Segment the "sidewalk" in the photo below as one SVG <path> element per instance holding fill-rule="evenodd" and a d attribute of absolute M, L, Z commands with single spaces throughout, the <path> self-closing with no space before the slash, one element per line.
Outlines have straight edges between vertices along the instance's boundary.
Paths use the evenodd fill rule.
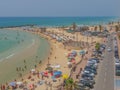
<path fill-rule="evenodd" d="M 78 81 L 80 79 L 81 73 L 80 75 L 81 71 L 81 68 L 83 70 L 87 63 L 87 61 L 91 56 L 92 48 L 93 50 L 94 46 L 91 46 L 90 50 L 88 50 L 88 54 L 85 55 L 83 59 L 82 59 L 80 63 L 79 62 L 76 66 L 75 72 L 74 73 L 73 71 L 71 77 L 75 80 L 73 81 Z M 78 77 L 78 75 L 79 75 L 79 76 Z"/>

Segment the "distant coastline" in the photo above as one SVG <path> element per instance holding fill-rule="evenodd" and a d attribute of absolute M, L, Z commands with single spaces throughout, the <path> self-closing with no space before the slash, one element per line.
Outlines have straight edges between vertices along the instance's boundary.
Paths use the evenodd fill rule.
<path fill-rule="evenodd" d="M 6 28 L 19 27 L 28 26 L 32 26 L 47 27 L 58 27 L 65 26 L 69 26 L 74 22 L 78 25 L 95 25 L 102 24 L 106 24 L 110 22 L 112 22 L 119 21 L 119 17 L 109 17 L 105 16 L 103 17 L 0 17 L 0 28 Z"/>

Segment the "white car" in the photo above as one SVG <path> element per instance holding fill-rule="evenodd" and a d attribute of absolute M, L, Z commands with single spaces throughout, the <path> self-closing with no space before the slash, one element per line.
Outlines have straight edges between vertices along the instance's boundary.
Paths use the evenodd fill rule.
<path fill-rule="evenodd" d="M 107 50 L 108 52 L 112 51 L 112 50 L 109 46 Z"/>

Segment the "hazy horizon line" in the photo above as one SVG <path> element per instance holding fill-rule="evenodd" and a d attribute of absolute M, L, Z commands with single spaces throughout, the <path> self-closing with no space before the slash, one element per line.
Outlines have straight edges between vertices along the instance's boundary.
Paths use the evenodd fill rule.
<path fill-rule="evenodd" d="M 0 16 L 1 17 L 120 17 L 120 16 Z"/>

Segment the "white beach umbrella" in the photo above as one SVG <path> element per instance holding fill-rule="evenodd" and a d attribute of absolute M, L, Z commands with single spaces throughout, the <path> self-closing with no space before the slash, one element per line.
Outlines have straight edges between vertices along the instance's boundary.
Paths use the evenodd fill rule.
<path fill-rule="evenodd" d="M 19 85 L 23 84 L 23 82 L 16 82 L 17 85 Z"/>

